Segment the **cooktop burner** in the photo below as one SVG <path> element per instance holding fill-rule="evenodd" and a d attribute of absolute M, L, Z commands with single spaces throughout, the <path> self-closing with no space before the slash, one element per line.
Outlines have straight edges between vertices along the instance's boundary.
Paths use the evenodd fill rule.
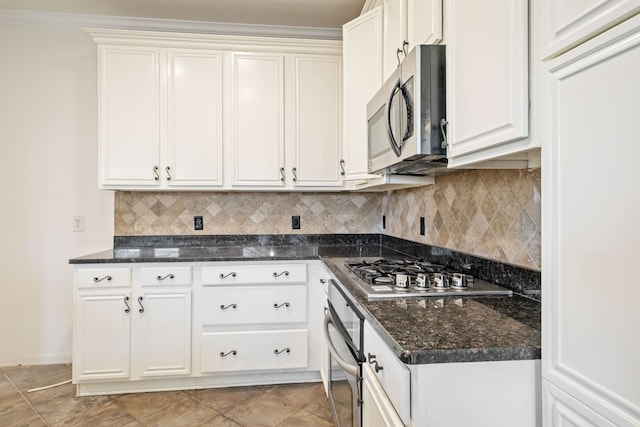
<path fill-rule="evenodd" d="M 367 295 L 368 299 L 420 297 L 427 296 L 447 296 L 512 295 L 512 291 L 502 287 L 475 278 L 460 271 L 456 271 L 446 266 L 432 263 L 422 260 L 365 259 L 361 260 L 345 260 L 345 266 L 359 278 L 353 282 Z"/>

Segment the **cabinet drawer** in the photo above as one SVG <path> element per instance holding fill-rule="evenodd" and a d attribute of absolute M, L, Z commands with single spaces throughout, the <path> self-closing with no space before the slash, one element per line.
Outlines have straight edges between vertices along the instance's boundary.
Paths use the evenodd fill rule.
<path fill-rule="evenodd" d="M 409 422 L 410 418 L 410 372 L 404 363 L 402 363 L 381 338 L 373 329 L 369 323 L 365 323 L 364 336 L 364 345 L 366 361 L 369 364 L 397 412 L 405 424 Z M 376 364 L 380 369 L 376 372 L 375 370 Z"/>
<path fill-rule="evenodd" d="M 307 268 L 306 264 L 280 264 L 271 262 L 267 264 L 253 265 L 231 265 L 204 267 L 202 269 L 202 284 L 207 285 L 249 284 L 307 283 Z"/>
<path fill-rule="evenodd" d="M 168 285 L 191 285 L 192 280 L 191 267 L 184 266 L 180 267 L 148 266 L 150 267 L 137 267 L 133 269 L 133 282 L 145 286 Z"/>
<path fill-rule="evenodd" d="M 128 287 L 131 283 L 131 279 L 130 268 L 126 267 L 107 267 L 103 268 L 82 268 L 76 270 L 76 286 L 79 288 L 92 288 L 115 287 Z"/>
<path fill-rule="evenodd" d="M 306 322 L 307 318 L 307 285 L 268 286 L 226 286 L 222 287 L 212 286 L 204 287 L 202 291 L 202 320 L 204 325 L 227 325 Z"/>
<path fill-rule="evenodd" d="M 212 372 L 293 369 L 306 368 L 308 364 L 308 340 L 307 329 L 301 330 L 263 331 L 203 333 L 201 341 L 201 372 Z"/>

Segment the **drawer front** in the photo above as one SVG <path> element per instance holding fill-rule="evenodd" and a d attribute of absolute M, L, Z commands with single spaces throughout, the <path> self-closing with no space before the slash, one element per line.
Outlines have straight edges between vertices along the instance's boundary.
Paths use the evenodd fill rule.
<path fill-rule="evenodd" d="M 405 424 L 409 422 L 410 418 L 410 372 L 404 363 L 400 361 L 377 333 L 373 329 L 369 323 L 365 323 L 364 340 L 364 345 L 366 361 L 370 366 L 375 374 L 398 414 Z M 375 370 L 376 365 L 381 369 Z"/>
<path fill-rule="evenodd" d="M 294 323 L 307 322 L 307 285 L 264 286 L 204 286 L 202 292 L 202 321 L 204 325 L 230 325 L 280 323 Z"/>
<path fill-rule="evenodd" d="M 299 369 L 308 367 L 308 338 L 307 329 L 301 330 L 263 331 L 202 333 L 201 341 L 201 372 L 217 372 L 263 370 Z"/>
<path fill-rule="evenodd" d="M 107 267 L 103 268 L 78 268 L 75 275 L 76 279 L 76 286 L 79 288 L 93 288 L 116 287 L 128 287 L 131 283 L 131 269 L 128 267 Z"/>
<path fill-rule="evenodd" d="M 191 267 L 187 266 L 150 266 L 146 267 L 137 267 L 133 269 L 133 282 L 145 286 L 177 286 L 191 285 L 192 280 Z"/>
<path fill-rule="evenodd" d="M 207 285 L 253 284 L 272 284 L 303 283 L 307 283 L 307 268 L 306 264 L 297 264 L 277 263 L 269 262 L 271 263 L 256 265 L 238 265 L 240 264 L 231 265 L 202 267 L 202 284 Z"/>

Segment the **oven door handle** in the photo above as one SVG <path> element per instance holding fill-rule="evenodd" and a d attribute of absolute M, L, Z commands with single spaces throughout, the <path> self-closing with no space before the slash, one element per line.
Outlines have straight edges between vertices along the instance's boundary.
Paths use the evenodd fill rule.
<path fill-rule="evenodd" d="M 351 365 L 340 356 L 333 343 L 330 336 L 329 331 L 329 325 L 331 324 L 335 326 L 331 318 L 329 313 L 326 313 L 324 320 L 324 333 L 326 342 L 330 352 L 333 356 L 340 367 L 348 374 L 354 377 L 358 378 L 358 366 Z"/>

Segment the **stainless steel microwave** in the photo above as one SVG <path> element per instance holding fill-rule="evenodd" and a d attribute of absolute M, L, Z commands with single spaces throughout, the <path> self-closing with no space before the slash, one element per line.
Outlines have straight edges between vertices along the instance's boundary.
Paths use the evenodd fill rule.
<path fill-rule="evenodd" d="M 446 118 L 445 45 L 419 45 L 411 50 L 394 73 L 367 105 L 368 135 L 368 173 L 386 172 L 392 174 L 427 175 L 443 171 L 447 168 L 446 147 L 443 128 Z"/>

